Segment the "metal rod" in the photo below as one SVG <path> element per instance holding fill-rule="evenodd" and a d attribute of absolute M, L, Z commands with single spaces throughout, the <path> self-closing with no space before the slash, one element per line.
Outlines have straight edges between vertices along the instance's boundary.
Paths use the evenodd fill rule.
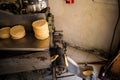
<path fill-rule="evenodd" d="M 73 74 L 70 75 L 60 76 L 56 78 L 64 78 L 65 77 L 76 76 Z"/>

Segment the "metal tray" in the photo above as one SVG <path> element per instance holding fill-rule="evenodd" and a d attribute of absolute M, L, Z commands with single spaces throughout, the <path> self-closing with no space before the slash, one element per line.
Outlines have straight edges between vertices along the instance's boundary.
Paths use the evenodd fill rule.
<path fill-rule="evenodd" d="M 0 39 L 0 51 L 8 51 L 6 52 L 11 51 L 44 51 L 49 50 L 50 38 L 50 37 L 44 40 L 39 40 L 34 37 L 34 33 L 27 33 L 25 37 L 17 40 L 11 39 L 12 38 L 6 39 Z"/>
<path fill-rule="evenodd" d="M 19 24 L 24 26 L 27 32 L 31 32 L 32 30 L 32 22 L 37 20 L 40 19 L 46 19 L 46 14 L 44 13 L 37 13 L 31 14 L 17 15 L 11 14 L 5 11 L 0 10 L 0 28 L 8 26 L 6 27 L 12 27 L 16 25 L 20 25 Z"/>

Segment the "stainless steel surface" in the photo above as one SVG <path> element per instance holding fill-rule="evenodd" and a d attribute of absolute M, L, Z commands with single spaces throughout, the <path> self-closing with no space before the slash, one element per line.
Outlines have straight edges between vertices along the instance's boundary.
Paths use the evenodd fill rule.
<path fill-rule="evenodd" d="M 13 27 L 15 25 L 20 24 L 24 26 L 25 26 L 26 31 L 31 31 L 32 29 L 32 25 L 31 25 L 33 21 L 40 19 L 46 19 L 46 17 L 45 13 L 37 13 L 31 14 L 17 15 L 11 14 L 7 12 L 0 10 L 0 28 L 3 27 L 10 26 L 8 27 Z"/>
<path fill-rule="evenodd" d="M 37 52 L 33 54 L 29 54 L 16 56 L 8 58 L 2 59 L 0 59 L 0 75 L 5 74 L 17 73 L 20 72 L 29 71 L 42 69 L 49 68 L 51 64 L 50 57 L 50 53 L 49 55 L 48 51 L 43 51 L 45 52 Z"/>
<path fill-rule="evenodd" d="M 47 3 L 49 2 L 46 0 L 22 0 L 22 4 L 21 11 L 25 10 L 25 12 L 26 14 L 33 13 L 31 14 L 35 13 L 39 13 L 39 12 L 49 6 L 48 5 Z M 23 11 L 23 13 L 24 13 L 24 12 Z"/>
<path fill-rule="evenodd" d="M 10 39 L 12 38 L 6 39 L 0 39 L 0 51 L 44 51 L 49 49 L 50 39 L 50 37 L 46 39 L 41 41 L 42 40 L 39 40 L 34 37 L 34 33 L 27 33 L 25 37 L 21 39 L 16 40 Z"/>
<path fill-rule="evenodd" d="M 0 28 L 8 26 L 9 27 L 13 27 L 15 25 L 19 24 L 24 26 L 26 31 L 27 32 L 25 37 L 21 39 L 17 40 L 14 40 L 10 38 L 8 39 L 0 39 L 0 51 L 41 51 L 48 50 L 49 48 L 50 39 L 49 38 L 45 40 L 41 41 L 36 39 L 34 36 L 34 34 L 32 28 L 32 22 L 39 19 L 46 19 L 46 17 L 45 13 L 39 13 L 31 14 L 19 15 L 9 14 L 4 11 L 1 11 L 0 9 Z"/>

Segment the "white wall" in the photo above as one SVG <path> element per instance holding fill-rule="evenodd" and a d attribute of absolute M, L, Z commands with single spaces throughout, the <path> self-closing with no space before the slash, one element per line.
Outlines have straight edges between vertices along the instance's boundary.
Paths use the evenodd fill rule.
<path fill-rule="evenodd" d="M 75 3 L 73 4 L 67 4 L 66 5 L 65 0 L 47 0 L 49 1 L 49 5 L 51 9 L 51 11 L 55 17 L 55 24 L 56 28 L 64 31 L 64 40 L 78 46 L 89 49 L 89 48 L 93 48 L 102 49 L 108 52 L 110 47 L 111 40 L 113 32 L 113 30 L 115 26 L 118 14 L 118 11 L 117 0 L 93 0 L 96 2 L 94 2 L 91 0 L 75 0 Z"/>

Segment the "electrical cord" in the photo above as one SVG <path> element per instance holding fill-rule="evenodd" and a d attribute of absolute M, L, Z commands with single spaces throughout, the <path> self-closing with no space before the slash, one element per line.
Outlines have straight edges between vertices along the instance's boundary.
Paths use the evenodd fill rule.
<path fill-rule="evenodd" d="M 108 56 L 111 56 L 112 48 L 113 43 L 115 35 L 115 31 L 116 32 L 119 21 L 120 17 L 120 0 L 118 0 L 118 8 L 119 12 L 118 10 L 119 14 L 117 20 L 117 22 L 115 26 L 113 34 L 111 43 L 110 48 L 110 55 Z M 110 72 L 108 73 L 107 73 L 111 67 L 112 65 L 118 57 L 120 54 L 120 52 L 110 63 L 106 68 L 103 74 L 104 74 L 104 77 L 111 74 Z M 113 57 L 112 56 L 112 58 L 113 58 Z"/>
<path fill-rule="evenodd" d="M 111 58 L 112 52 L 113 40 L 114 42 L 115 35 L 118 25 L 120 18 L 120 0 L 118 0 L 118 16 L 117 21 L 115 25 L 114 31 L 113 32 L 112 39 L 110 45 L 110 50 L 109 48 L 110 53 L 109 57 Z"/>

